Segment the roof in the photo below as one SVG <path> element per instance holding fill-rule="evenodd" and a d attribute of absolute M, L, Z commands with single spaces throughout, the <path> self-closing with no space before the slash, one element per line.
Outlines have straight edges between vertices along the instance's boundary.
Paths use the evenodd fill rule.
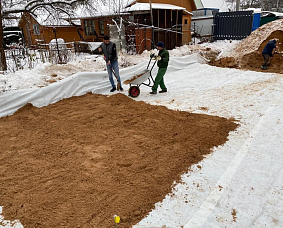
<path fill-rule="evenodd" d="M 35 18 L 36 20 L 40 25 L 48 27 L 49 26 L 66 26 L 81 25 L 80 20 L 76 20 L 70 19 L 71 22 L 70 22 L 66 19 L 59 18 L 53 19 L 55 18 L 50 19 L 46 18 L 41 15 Z"/>
<path fill-rule="evenodd" d="M 245 10 L 249 11 L 250 10 L 254 12 L 255 13 L 261 13 L 261 16 L 274 15 L 276 17 L 283 17 L 283 13 L 271 11 L 262 11 L 261 8 L 249 8 Z"/>
<path fill-rule="evenodd" d="M 219 9 L 220 12 L 223 12 L 228 11 L 228 7 L 225 0 L 194 0 L 198 10 L 201 9 Z"/>
<path fill-rule="evenodd" d="M 104 17 L 108 17 L 118 15 L 119 10 L 120 10 L 120 15 L 125 14 L 125 6 L 130 2 L 132 2 L 129 0 L 120 0 L 121 6 L 120 8 L 116 5 L 107 1 L 105 4 L 101 2 L 99 2 L 94 6 L 90 8 L 88 6 L 82 5 L 77 6 L 73 16 L 72 17 L 72 18 L 81 19 L 93 18 Z"/>
<path fill-rule="evenodd" d="M 32 15 L 29 13 L 24 13 L 22 16 L 24 19 L 26 14 L 32 17 L 39 25 L 48 27 L 53 26 L 51 27 L 58 26 L 68 26 L 81 25 L 81 24 L 80 20 L 75 20 L 71 18 L 62 18 L 61 15 L 54 15 L 54 17 L 50 16 L 50 14 L 46 12 L 42 11 L 39 14 L 38 12 L 36 16 Z"/>
<path fill-rule="evenodd" d="M 276 12 L 270 11 L 261 11 L 262 16 L 273 15 L 276 17 L 283 17 L 283 13 Z"/>
<path fill-rule="evenodd" d="M 150 11 L 150 4 L 148 3 L 136 3 L 131 6 L 127 7 L 128 10 L 126 10 L 130 12 L 139 11 Z M 169 4 L 166 4 L 152 3 L 152 9 L 163 9 L 180 10 L 185 10 L 185 8 Z"/>
<path fill-rule="evenodd" d="M 254 13 L 261 13 L 261 8 L 247 8 L 246 11 L 254 11 Z"/>
<path fill-rule="evenodd" d="M 89 8 L 83 5 L 79 5 L 81 6 L 78 6 L 75 12 L 75 18 L 90 18 L 97 17 L 108 16 L 115 15 L 115 12 L 109 7 L 102 5 L 101 5 L 98 7 L 93 9 L 89 9 Z"/>
<path fill-rule="evenodd" d="M 21 13 L 15 13 L 7 15 L 3 18 L 2 17 L 2 21 L 3 27 L 18 27 L 19 22 L 21 17 Z"/>
<path fill-rule="evenodd" d="M 3 19 L 2 21 L 3 27 L 18 27 L 19 21 L 19 19 Z"/>

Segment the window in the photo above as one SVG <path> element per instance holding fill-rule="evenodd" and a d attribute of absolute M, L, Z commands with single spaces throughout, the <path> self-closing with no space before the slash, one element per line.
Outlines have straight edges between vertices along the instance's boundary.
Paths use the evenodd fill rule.
<path fill-rule="evenodd" d="M 99 31 L 100 35 L 104 35 L 104 21 L 100 20 L 99 21 Z"/>
<path fill-rule="evenodd" d="M 188 20 L 186 18 L 184 21 L 184 24 L 188 24 Z"/>
<path fill-rule="evenodd" d="M 95 35 L 96 31 L 95 33 L 95 21 L 93 20 L 86 20 L 84 21 L 85 29 L 85 34 L 86 36 L 90 36 Z"/>
<path fill-rule="evenodd" d="M 39 26 L 38 24 L 33 24 L 33 31 L 34 35 L 40 35 L 40 31 Z"/>

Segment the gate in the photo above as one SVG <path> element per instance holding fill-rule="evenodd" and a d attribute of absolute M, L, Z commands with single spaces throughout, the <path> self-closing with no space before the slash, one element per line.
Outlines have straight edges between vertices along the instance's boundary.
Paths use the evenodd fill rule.
<path fill-rule="evenodd" d="M 214 29 L 213 34 L 214 40 L 223 40 L 227 39 L 238 40 L 245 38 L 251 34 L 253 22 L 253 11 L 238 11 L 234 12 L 228 12 L 216 13 L 214 17 Z"/>

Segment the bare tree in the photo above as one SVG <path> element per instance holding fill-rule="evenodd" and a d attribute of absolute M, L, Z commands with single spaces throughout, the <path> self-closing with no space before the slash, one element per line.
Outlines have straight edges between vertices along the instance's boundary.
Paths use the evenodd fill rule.
<path fill-rule="evenodd" d="M 3 35 L 2 17 L 2 1 L 0 0 L 0 45 L 1 43 L 0 50 L 0 71 L 6 71 L 7 69 L 7 65 L 6 61 L 4 48 Z"/>
<path fill-rule="evenodd" d="M 27 12 L 35 16 L 43 12 L 48 12 L 51 17 L 57 16 L 57 17 L 63 14 L 67 15 L 72 12 L 74 6 L 78 4 L 89 4 L 89 0 L 0 0 L 0 40 L 3 45 L 3 28 L 2 23 L 3 19 L 8 18 L 11 14 Z M 0 51 L 0 71 L 4 71 L 8 69 L 7 68 L 5 57 L 5 53 L 4 49 L 1 44 Z"/>
<path fill-rule="evenodd" d="M 275 10 L 279 12 L 282 11 L 283 7 L 283 0 L 240 0 L 240 7 L 241 9 L 254 8 L 260 8 L 264 11 L 266 11 Z M 226 0 L 231 10 L 236 10 L 236 1 L 238 0 Z"/>
<path fill-rule="evenodd" d="M 132 0 L 94 0 L 94 5 L 96 5 L 98 10 L 100 9 L 100 13 L 103 14 L 115 15 L 114 16 L 112 20 L 112 21 L 116 27 L 118 33 L 119 39 L 119 48 L 121 52 L 123 49 L 123 45 L 122 41 L 123 37 L 122 36 L 123 20 L 123 16 L 125 12 L 125 7 L 129 5 L 129 4 L 133 2 Z"/>

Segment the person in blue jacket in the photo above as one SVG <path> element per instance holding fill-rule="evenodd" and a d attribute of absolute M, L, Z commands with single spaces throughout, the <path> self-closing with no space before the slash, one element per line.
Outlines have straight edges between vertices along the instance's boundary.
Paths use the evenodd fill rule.
<path fill-rule="evenodd" d="M 268 66 L 270 62 L 273 57 L 274 51 L 275 53 L 277 39 L 276 39 L 269 41 L 265 47 L 264 48 L 262 53 L 264 60 L 264 62 L 262 66 L 260 67 L 263 69 L 267 69 L 267 65 Z"/>

